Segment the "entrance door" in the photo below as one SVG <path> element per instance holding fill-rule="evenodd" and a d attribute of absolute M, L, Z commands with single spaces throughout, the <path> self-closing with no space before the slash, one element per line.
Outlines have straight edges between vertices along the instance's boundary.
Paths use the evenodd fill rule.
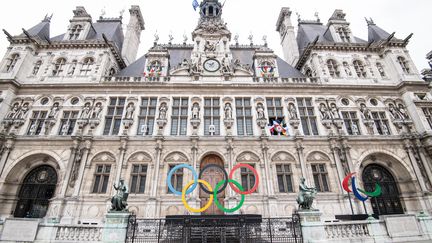
<path fill-rule="evenodd" d="M 207 181 L 212 187 L 214 189 L 217 183 L 225 179 L 224 174 L 219 168 L 215 167 L 211 167 L 205 171 L 202 175 L 201 179 Z M 200 167 L 201 171 L 206 165 L 214 164 L 219 166 L 224 167 L 224 164 L 221 158 L 216 155 L 209 155 L 204 158 L 201 163 Z M 219 209 L 213 201 L 212 206 L 201 214 L 205 215 L 222 215 L 225 213 Z M 200 188 L 199 196 L 201 201 L 201 207 L 206 205 L 209 199 L 210 195 L 204 191 Z M 225 190 L 218 194 L 217 200 L 220 204 L 224 205 L 225 194 Z"/>
<path fill-rule="evenodd" d="M 398 189 L 397 184 L 390 172 L 386 169 L 379 165 L 373 164 L 368 166 L 363 170 L 362 178 L 366 191 L 375 191 L 375 183 L 379 183 L 382 188 L 382 192 L 381 196 L 371 199 L 372 209 L 373 207 L 374 214 L 380 215 L 397 214 L 403 214 L 404 212 L 400 200 L 400 194 Z"/>
<path fill-rule="evenodd" d="M 43 165 L 32 170 L 25 178 L 22 184 L 18 198 L 18 202 L 14 214 L 15 217 L 38 218 L 42 218 L 46 215 L 49 205 L 49 201 L 54 195 L 57 182 L 57 176 L 56 171 L 52 167 L 47 165 Z"/>

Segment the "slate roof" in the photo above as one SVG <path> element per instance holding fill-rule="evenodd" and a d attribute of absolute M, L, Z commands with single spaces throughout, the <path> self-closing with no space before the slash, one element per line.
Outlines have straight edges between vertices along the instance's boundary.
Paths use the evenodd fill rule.
<path fill-rule="evenodd" d="M 50 21 L 48 20 L 43 20 L 38 24 L 31 28 L 27 30 L 26 30 L 30 36 L 34 37 L 38 37 L 42 40 L 49 39 L 50 37 Z M 19 35 L 19 37 L 23 37 L 27 36 L 23 33 Z"/>
<path fill-rule="evenodd" d="M 381 28 L 374 24 L 368 24 L 368 41 L 371 42 L 376 42 L 378 41 L 387 39 L 390 35 L 390 34 Z"/>
<path fill-rule="evenodd" d="M 146 58 L 144 54 L 143 56 L 138 59 L 125 68 L 123 69 L 114 76 L 129 77 L 139 77 L 143 76 L 146 62 Z"/>

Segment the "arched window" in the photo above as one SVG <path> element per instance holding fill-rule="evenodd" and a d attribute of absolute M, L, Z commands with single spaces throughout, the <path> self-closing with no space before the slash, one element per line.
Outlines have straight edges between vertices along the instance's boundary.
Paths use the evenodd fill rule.
<path fill-rule="evenodd" d="M 330 58 L 327 62 L 327 66 L 329 71 L 330 76 L 334 78 L 336 77 L 340 77 L 340 72 L 338 70 L 338 66 L 335 60 L 331 59 Z"/>
<path fill-rule="evenodd" d="M 19 54 L 12 54 L 10 58 L 7 59 L 7 61 L 5 69 L 6 72 L 11 72 L 14 68 L 19 58 Z"/>
<path fill-rule="evenodd" d="M 376 66 L 379 72 L 381 77 L 384 78 L 386 77 L 386 74 L 383 66 L 379 61 L 378 63 L 377 61 Z"/>
<path fill-rule="evenodd" d="M 91 73 L 93 65 L 94 65 L 94 59 L 90 57 L 86 58 L 85 57 L 80 73 L 80 75 L 89 75 Z"/>
<path fill-rule="evenodd" d="M 62 58 L 58 58 L 54 66 L 53 72 L 53 76 L 59 76 L 64 72 L 64 68 L 66 64 L 66 59 Z"/>
<path fill-rule="evenodd" d="M 18 202 L 14 214 L 15 217 L 38 218 L 42 218 L 46 215 L 48 208 L 49 204 L 49 200 L 54 196 L 57 182 L 57 174 L 54 168 L 47 165 L 43 165 L 32 170 L 25 178 L 22 184 L 18 197 Z"/>
<path fill-rule="evenodd" d="M 42 60 L 41 62 L 40 60 L 36 62 L 33 69 L 32 74 L 33 75 L 37 75 L 39 71 L 42 64 Z"/>
<path fill-rule="evenodd" d="M 80 34 L 83 29 L 84 28 L 80 25 L 74 25 L 70 31 L 69 38 L 71 40 L 77 40 L 79 38 Z"/>
<path fill-rule="evenodd" d="M 350 36 L 348 31 L 347 28 L 341 27 L 339 28 L 338 29 L 338 33 L 340 37 L 342 42 L 348 42 L 349 44 L 350 40 Z"/>
<path fill-rule="evenodd" d="M 365 68 L 362 62 L 358 60 L 355 60 L 353 63 L 353 65 L 358 77 L 361 78 L 366 78 L 367 76 L 367 72 L 366 74 Z"/>
<path fill-rule="evenodd" d="M 399 56 L 397 59 L 399 64 L 400 65 L 402 69 L 405 74 L 410 74 L 410 69 L 409 65 L 407 61 L 404 57 Z"/>

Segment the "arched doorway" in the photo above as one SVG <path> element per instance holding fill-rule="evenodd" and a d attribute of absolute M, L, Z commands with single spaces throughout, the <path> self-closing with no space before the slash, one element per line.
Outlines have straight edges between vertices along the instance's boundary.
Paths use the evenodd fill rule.
<path fill-rule="evenodd" d="M 223 171 L 221 171 L 221 168 L 215 167 L 210 167 L 204 171 L 201 178 L 206 181 L 214 188 L 220 181 L 225 179 Z M 212 154 L 205 157 L 202 161 L 200 165 L 200 170 L 203 170 L 204 167 L 211 165 L 215 165 L 224 168 L 224 163 L 220 157 Z M 213 203 L 207 210 L 202 213 L 204 215 L 220 215 L 225 214 Z M 207 204 L 209 199 L 210 195 L 201 188 L 200 187 L 199 195 L 201 202 L 201 207 Z M 220 194 L 219 192 L 217 199 L 221 205 L 224 205 L 225 193 L 224 189 Z"/>
<path fill-rule="evenodd" d="M 375 184 L 378 182 L 381 186 L 382 190 L 382 194 L 378 197 L 371 199 L 372 209 L 373 207 L 374 214 L 380 215 L 397 214 L 404 214 L 400 199 L 400 194 L 395 180 L 391 173 L 388 170 L 381 166 L 376 164 L 372 164 L 365 167 L 363 171 L 362 178 L 364 186 L 367 191 L 375 191 Z"/>
<path fill-rule="evenodd" d="M 55 192 L 57 181 L 57 174 L 54 168 L 50 166 L 46 165 L 42 165 L 30 171 L 23 181 L 18 197 L 18 202 L 14 214 L 15 217 L 39 218 L 43 218 L 46 214 L 49 206 L 49 201 L 53 196 Z"/>

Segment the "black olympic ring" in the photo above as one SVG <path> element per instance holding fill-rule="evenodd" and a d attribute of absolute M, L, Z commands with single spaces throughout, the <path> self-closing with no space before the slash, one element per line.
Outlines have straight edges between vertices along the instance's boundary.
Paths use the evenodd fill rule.
<path fill-rule="evenodd" d="M 221 189 L 217 191 L 217 194 L 222 193 L 220 192 L 224 191 L 228 184 L 228 175 L 226 171 L 222 166 L 214 164 L 208 164 L 202 169 L 201 170 L 198 177 L 200 180 L 202 175 L 207 169 L 214 167 L 217 168 L 223 172 L 225 177 L 225 182 L 221 188 Z M 210 191 L 204 186 L 201 184 L 199 184 L 201 189 L 205 192 L 209 194 L 213 194 L 215 192 Z"/>

